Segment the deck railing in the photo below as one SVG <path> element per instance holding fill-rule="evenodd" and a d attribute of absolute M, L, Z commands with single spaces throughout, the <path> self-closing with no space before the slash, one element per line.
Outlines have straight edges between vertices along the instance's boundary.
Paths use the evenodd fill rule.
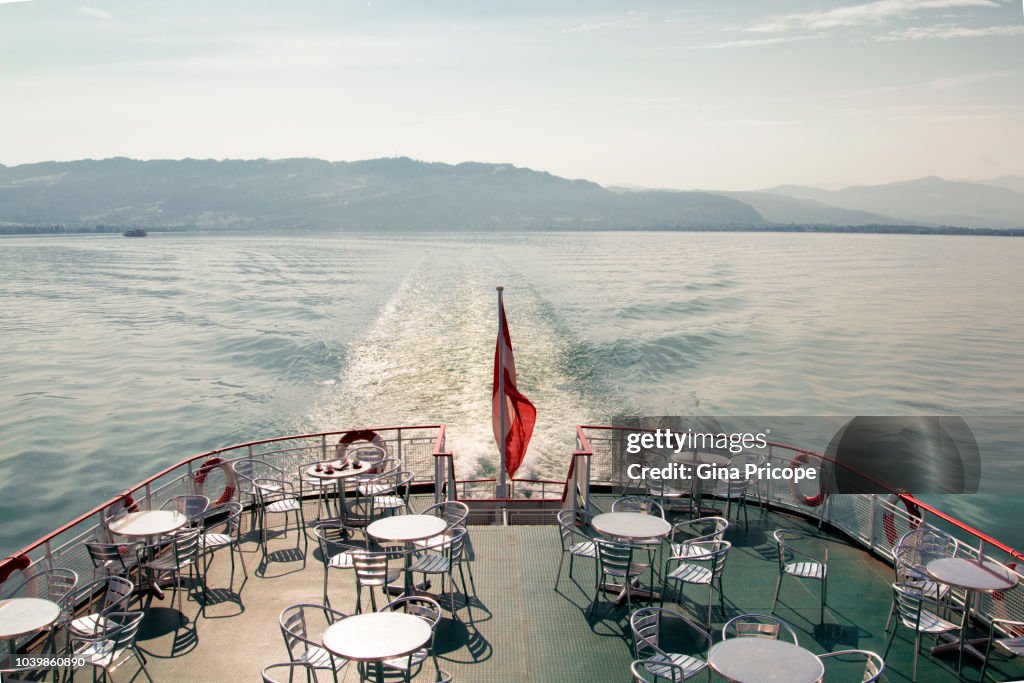
<path fill-rule="evenodd" d="M 383 443 L 389 457 L 400 458 L 403 468 L 415 473 L 414 485 L 432 483 L 436 454 L 444 449 L 444 425 L 418 425 L 378 428 L 355 431 L 334 431 L 266 439 L 224 447 L 190 457 L 160 471 L 39 538 L 0 562 L 0 585 L 13 573 L 41 564 L 47 568 L 62 567 L 74 570 L 82 577 L 90 577 L 93 567 L 84 542 L 103 534 L 103 515 L 111 506 L 118 507 L 129 501 L 143 509 L 157 509 L 175 495 L 194 493 L 197 488 L 195 476 L 207 461 L 216 458 L 230 463 L 243 459 L 259 459 L 280 468 L 298 482 L 300 466 L 306 463 L 333 458 L 338 441 L 343 437 L 376 434 Z M 213 500 L 217 498 L 228 482 L 224 472 L 215 467 L 208 471 L 202 490 Z"/>
<path fill-rule="evenodd" d="M 893 547 L 906 532 L 915 528 L 930 528 L 951 535 L 956 541 L 955 556 L 974 559 L 982 558 L 1003 564 L 1018 574 L 1020 582 L 1016 588 L 1001 594 L 983 595 L 975 603 L 976 614 L 986 621 L 994 617 L 1024 621 L 1024 554 L 940 510 L 908 494 L 820 494 L 819 486 L 828 484 L 796 483 L 769 479 L 763 482 L 758 491 L 752 483 L 748 494 L 748 504 L 756 504 L 758 492 L 765 504 L 797 513 L 839 530 L 869 551 L 881 556 L 891 563 Z M 636 455 L 626 452 L 625 434 L 639 429 L 601 426 L 581 426 L 577 428 L 577 447 L 573 459 L 578 477 L 576 483 L 576 506 L 587 505 L 592 485 L 622 491 L 638 485 L 626 477 L 627 466 L 634 463 L 652 467 L 664 463 L 664 454 L 644 448 Z M 824 462 L 834 469 L 844 466 L 817 452 L 785 444 L 768 442 L 766 452 L 768 465 L 779 467 L 799 467 L 815 469 L 821 482 Z M 962 603 L 964 595 L 954 589 L 953 596 Z M 579 463 L 582 457 L 587 462 L 585 470 Z M 909 509 L 919 510 L 919 516 L 910 514 Z M 687 452 L 699 453 L 700 449 L 691 449 Z"/>

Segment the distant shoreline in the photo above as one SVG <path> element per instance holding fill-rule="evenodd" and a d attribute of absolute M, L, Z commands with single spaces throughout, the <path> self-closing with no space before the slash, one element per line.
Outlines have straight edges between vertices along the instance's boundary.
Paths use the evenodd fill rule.
<path fill-rule="evenodd" d="M 279 232 L 289 230 L 300 232 L 375 232 L 382 237 L 415 233 L 457 232 L 478 233 L 507 232 L 511 233 L 534 232 L 695 232 L 863 234 L 981 236 L 1024 237 L 1024 228 L 969 228 L 949 226 L 877 225 L 789 225 L 733 227 L 714 226 L 704 227 L 640 227 L 584 228 L 559 227 L 492 230 L 445 228 L 429 229 L 425 228 L 392 230 L 312 228 L 306 227 L 284 228 L 280 227 L 252 228 L 215 228 L 204 226 L 185 225 L 160 227 L 142 226 L 148 233 L 172 233 L 189 232 L 257 234 L 263 232 Z M 0 226 L 0 236 L 86 235 L 121 234 L 126 230 L 141 227 L 134 225 L 115 226 L 102 225 L 93 227 L 47 226 Z"/>

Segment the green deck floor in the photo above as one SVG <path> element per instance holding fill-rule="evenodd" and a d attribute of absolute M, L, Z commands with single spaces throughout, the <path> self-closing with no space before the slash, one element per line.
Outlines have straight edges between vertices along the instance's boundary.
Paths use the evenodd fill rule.
<path fill-rule="evenodd" d="M 476 593 L 472 598 L 472 616 L 460 597 L 457 620 L 445 609 L 436 642 L 441 667 L 459 681 L 516 681 L 587 682 L 628 680 L 631 659 L 627 609 L 602 600 L 590 615 L 585 614 L 593 596 L 593 566 L 589 560 L 577 560 L 572 581 L 567 575 L 568 561 L 556 591 L 555 575 L 560 553 L 556 526 L 470 526 Z M 236 593 L 227 593 L 227 553 L 220 552 L 207 580 L 217 599 L 202 618 L 195 594 L 185 602 L 184 618 L 167 600 L 154 602 L 138 641 L 148 656 L 150 671 L 156 681 L 257 681 L 263 665 L 288 660 L 277 615 L 289 604 L 320 601 L 323 570 L 315 542 L 311 540 L 305 570 L 298 559 L 260 566 L 261 556 L 254 541 L 243 545 L 250 578 L 243 584 L 240 569 L 235 578 Z M 889 606 L 892 569 L 843 538 L 822 533 L 830 548 L 829 594 L 824 625 L 819 623 L 817 584 L 785 579 L 777 614 L 799 631 L 801 644 L 817 653 L 854 648 L 885 651 L 883 628 Z M 796 517 L 751 508 L 749 529 L 735 523 L 725 537 L 733 543 L 724 576 L 725 614 L 716 608 L 712 623 L 719 632 L 724 620 L 739 613 L 768 613 L 778 573 L 772 531 L 783 527 L 817 531 L 815 527 Z M 901 629 L 887 661 L 887 681 L 910 680 L 913 641 L 909 632 Z M 956 681 L 954 656 L 931 657 L 924 647 L 920 657 L 919 681 Z M 349 572 L 333 571 L 330 578 L 332 605 L 346 613 L 354 612 L 354 576 Z M 692 588 L 680 609 L 685 615 L 703 622 L 705 593 Z M 1024 677 L 1024 665 L 1000 659 L 990 671 L 995 681 Z M 279 559 L 288 558 L 296 537 L 294 527 L 287 537 L 272 538 L 271 549 Z M 967 659 L 963 679 L 977 681 L 980 664 Z M 118 680 L 128 680 L 137 668 L 131 662 L 119 671 Z M 345 667 L 343 681 L 358 680 L 355 665 Z M 433 669 L 428 663 L 419 679 L 433 681 Z M 414 505 L 422 509 L 431 502 L 423 499 Z M 331 680 L 326 671 L 319 680 Z"/>

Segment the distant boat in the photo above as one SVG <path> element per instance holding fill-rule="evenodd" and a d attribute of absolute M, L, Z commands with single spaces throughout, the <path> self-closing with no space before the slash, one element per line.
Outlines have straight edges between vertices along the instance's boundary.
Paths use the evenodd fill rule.
<path fill-rule="evenodd" d="M 126 230 L 123 234 L 124 237 L 144 237 L 148 235 L 145 229 L 138 228 Z"/>

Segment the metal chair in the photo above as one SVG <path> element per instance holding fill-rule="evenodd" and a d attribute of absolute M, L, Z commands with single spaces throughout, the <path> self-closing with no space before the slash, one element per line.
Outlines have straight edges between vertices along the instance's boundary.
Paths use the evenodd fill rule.
<path fill-rule="evenodd" d="M 361 603 L 363 588 L 369 590 L 372 611 L 377 611 L 375 589 L 380 589 L 385 598 L 388 587 L 393 585 L 402 578 L 402 570 L 393 568 L 395 562 L 405 563 L 407 551 L 397 548 L 389 548 L 373 551 L 351 552 L 356 578 L 356 613 L 362 613 Z"/>
<path fill-rule="evenodd" d="M 668 609 L 655 607 L 644 607 L 633 612 L 630 621 L 634 647 L 634 656 L 640 660 L 647 660 L 643 668 L 658 679 L 672 680 L 677 671 L 674 667 L 666 666 L 663 670 L 658 664 L 673 665 L 683 670 L 682 680 L 692 678 L 707 669 L 707 656 L 712 643 L 712 636 L 698 625 L 677 612 Z M 661 633 L 668 630 L 673 631 L 674 637 L 684 634 L 690 635 L 694 642 L 693 653 L 689 654 L 668 652 L 661 647 Z"/>
<path fill-rule="evenodd" d="M 305 665 L 314 670 L 330 670 L 335 682 L 338 680 L 337 673 L 347 664 L 347 660 L 335 657 L 331 652 L 322 647 L 320 640 L 322 634 L 328 626 L 349 616 L 341 612 L 322 605 L 303 603 L 286 607 L 279 616 L 279 624 L 291 662 Z"/>
<path fill-rule="evenodd" d="M 656 659 L 634 660 L 631 665 L 631 672 L 633 683 L 662 683 L 666 681 L 673 683 L 679 683 L 685 680 L 686 672 L 683 667 L 673 663 Z"/>
<path fill-rule="evenodd" d="M 979 681 L 984 682 L 993 646 L 1010 656 L 1019 657 L 1024 656 L 1024 621 L 995 617 L 990 620 L 989 633 L 981 675 Z"/>
<path fill-rule="evenodd" d="M 94 634 L 70 633 L 71 666 L 79 662 L 103 670 L 108 680 L 113 680 L 113 672 L 123 664 L 133 657 L 138 661 L 140 669 L 151 683 L 152 679 L 145 665 L 146 659 L 135 643 L 139 628 L 144 615 L 143 611 L 115 612 L 108 613 L 99 630 Z M 69 668 L 69 680 L 73 680 L 73 676 Z"/>
<path fill-rule="evenodd" d="M 165 539 L 139 549 L 140 555 L 140 567 L 146 571 L 147 577 L 152 584 L 159 574 L 170 574 L 174 578 L 179 610 L 183 612 L 182 589 L 182 576 L 187 569 L 191 578 L 199 576 L 205 602 L 205 586 L 197 566 L 201 528 L 186 528 L 169 536 Z"/>
<path fill-rule="evenodd" d="M 166 501 L 161 507 L 162 510 L 173 510 L 179 512 L 189 519 L 189 525 L 194 524 L 197 519 L 206 511 L 210 504 L 210 499 L 203 495 L 177 495 Z"/>
<path fill-rule="evenodd" d="M 78 581 L 77 573 L 67 568 L 56 568 L 42 569 L 36 568 L 25 576 L 22 580 L 11 588 L 0 593 L 0 599 L 23 597 L 40 598 L 54 602 L 60 605 L 66 604 L 68 596 L 72 592 Z"/>
<path fill-rule="evenodd" d="M 783 633 L 788 634 L 789 638 L 794 645 L 799 645 L 799 640 L 796 631 L 787 623 L 779 618 L 767 615 L 753 614 L 743 614 L 730 619 L 722 628 L 722 640 L 738 637 L 756 637 L 775 640 L 779 640 Z"/>
<path fill-rule="evenodd" d="M 897 584 L 892 584 L 893 595 L 896 606 L 897 626 L 902 625 L 914 631 L 915 639 L 912 681 L 917 681 L 917 666 L 922 634 L 937 636 L 961 631 L 961 624 L 939 617 L 938 610 L 942 609 L 963 612 L 962 607 L 945 604 L 923 596 L 913 587 L 904 587 Z M 894 628 L 889 638 L 883 659 L 887 656 L 899 628 Z"/>
<path fill-rule="evenodd" d="M 396 599 L 384 606 L 381 611 L 391 611 L 407 613 L 419 617 L 431 627 L 431 637 L 427 645 L 408 655 L 387 660 L 382 662 L 385 667 L 405 672 L 411 676 L 414 669 L 420 669 L 427 658 L 433 659 L 435 670 L 439 678 L 440 672 L 434 646 L 434 641 L 436 630 L 442 615 L 441 607 L 438 602 L 429 597 L 419 596 L 410 596 Z"/>
<path fill-rule="evenodd" d="M 264 562 L 267 562 L 268 552 L 267 544 L 268 536 L 268 516 L 272 514 L 284 515 L 285 526 L 284 533 L 287 537 L 289 515 L 294 514 L 298 536 L 296 546 L 297 551 L 301 540 L 303 549 L 302 553 L 303 567 L 305 567 L 306 555 L 308 548 L 308 538 L 304 532 L 305 526 L 304 515 L 301 502 L 292 483 L 282 480 L 261 478 L 254 481 L 255 489 L 260 510 L 261 524 L 261 540 Z"/>
<path fill-rule="evenodd" d="M 611 512 L 631 512 L 655 515 L 664 519 L 665 517 L 665 511 L 661 504 L 649 497 L 637 496 L 623 496 L 613 501 L 611 508 Z"/>
<path fill-rule="evenodd" d="M 93 580 L 97 579 L 100 573 L 128 578 L 133 570 L 137 568 L 138 558 L 137 551 L 138 543 L 106 543 L 96 540 L 84 542 L 93 565 Z"/>
<path fill-rule="evenodd" d="M 729 519 L 733 502 L 736 501 L 737 509 L 737 523 L 741 508 L 744 516 L 745 529 L 749 527 L 746 499 L 747 493 L 751 480 L 745 477 L 737 479 L 719 479 L 710 491 L 702 492 L 703 495 L 707 495 L 714 499 L 723 500 L 727 503 L 724 518 Z M 742 473 L 746 459 L 740 456 L 731 460 L 729 468 L 738 467 Z M 702 507 L 699 503 L 698 510 Z"/>
<path fill-rule="evenodd" d="M 255 483 L 256 479 L 267 479 L 284 480 L 288 477 L 282 469 L 261 460 L 249 458 L 232 461 L 232 468 L 235 473 L 238 490 L 239 500 L 243 502 L 243 507 L 248 504 L 250 512 L 250 529 L 262 528 L 262 520 L 256 519 L 260 514 L 260 508 Z M 248 499 L 246 503 L 243 499 Z"/>
<path fill-rule="evenodd" d="M 409 500 L 412 481 L 415 475 L 411 472 L 401 470 L 382 475 L 368 483 L 366 487 L 371 489 L 378 485 L 379 489 L 370 494 L 370 516 L 375 518 L 378 511 L 392 513 L 398 510 L 402 510 L 406 513 L 410 513 Z"/>
<path fill-rule="evenodd" d="M 453 528 L 465 528 L 469 513 L 469 508 L 465 503 L 458 501 L 444 501 L 427 507 L 421 514 L 438 516 L 446 521 L 448 529 L 437 536 L 415 542 L 414 546 L 420 549 L 430 549 L 436 546 L 442 546 L 450 542 Z"/>
<path fill-rule="evenodd" d="M 925 597 L 943 601 L 949 593 L 949 586 L 934 581 L 928 576 L 922 563 L 925 558 L 918 549 L 910 545 L 899 544 L 893 548 L 894 571 L 897 583 L 905 586 L 908 590 L 916 589 Z M 896 608 L 895 599 L 891 604 L 888 618 L 884 630 L 888 632 Z M 926 560 L 938 559 L 936 556 Z"/>
<path fill-rule="evenodd" d="M 592 610 L 604 588 L 603 581 L 606 577 L 611 578 L 614 586 L 614 579 L 622 579 L 628 608 L 632 610 L 632 581 L 649 569 L 649 565 L 633 562 L 634 545 L 618 543 L 601 539 L 595 539 L 598 562 L 598 571 L 594 599 L 588 611 Z"/>
<path fill-rule="evenodd" d="M 450 584 L 450 606 L 452 614 L 456 615 L 454 568 L 458 566 L 463 593 L 467 598 L 467 606 L 469 606 L 469 594 L 462 563 L 465 545 L 466 533 L 465 528 L 453 528 L 451 542 L 431 550 L 422 550 L 415 555 L 412 563 L 408 570 L 411 574 L 421 573 L 425 575 L 440 575 L 442 579 L 442 595 L 444 591 L 446 577 Z"/>
<path fill-rule="evenodd" d="M 689 557 L 688 553 L 697 553 L 704 552 L 704 547 L 691 545 L 698 542 L 723 540 L 724 535 L 730 524 L 728 520 L 723 517 L 704 517 L 675 523 L 669 537 L 669 544 L 672 557 Z"/>
<path fill-rule="evenodd" d="M 110 576 L 105 578 L 96 580 L 77 588 L 68 595 L 63 611 L 67 616 L 61 624 L 71 634 L 89 636 L 98 634 L 105 626 L 108 614 L 115 612 L 126 612 L 134 589 L 134 583 L 122 577 Z M 91 609 L 84 616 L 76 616 L 79 606 L 87 604 Z M 97 595 L 101 596 L 96 601 Z"/>
<path fill-rule="evenodd" d="M 820 621 L 824 623 L 824 608 L 826 603 L 827 589 L 828 547 L 823 543 L 814 539 L 799 531 L 781 529 L 775 531 L 773 535 L 777 543 L 779 575 L 771 611 L 774 615 L 781 588 L 783 576 L 789 575 L 799 579 L 817 581 L 821 582 Z M 808 547 L 815 549 L 816 553 L 809 552 Z"/>
<path fill-rule="evenodd" d="M 561 546 L 561 554 L 557 572 L 555 586 L 557 587 L 566 553 L 570 558 L 569 575 L 572 579 L 573 562 L 575 557 L 587 558 L 595 560 L 595 573 L 596 571 L 596 547 L 594 538 L 585 533 L 584 529 L 588 528 L 592 515 L 585 510 L 571 509 L 561 510 L 557 515 L 557 520 L 559 527 L 559 538 Z"/>
<path fill-rule="evenodd" d="M 235 570 L 235 553 L 237 552 L 244 576 L 248 578 L 247 570 L 241 547 L 241 523 L 242 505 L 237 502 L 228 502 L 207 509 L 199 518 L 201 533 L 199 537 L 199 553 L 203 560 L 202 569 L 204 585 L 210 558 L 218 550 L 228 547 L 231 561 L 231 572 L 229 582 L 229 588 L 233 589 L 233 581 Z"/>
<path fill-rule="evenodd" d="M 328 591 L 328 578 L 331 570 L 354 570 L 355 566 L 352 553 L 368 552 L 367 541 L 364 537 L 361 544 L 353 541 L 359 531 L 339 521 L 321 522 L 314 527 L 314 534 L 317 539 L 322 561 L 324 567 L 323 588 L 323 604 L 330 606 Z"/>
<path fill-rule="evenodd" d="M 682 594 L 685 584 L 706 585 L 708 589 L 707 612 L 707 629 L 711 628 L 712 600 L 716 583 L 724 613 L 724 591 L 722 585 L 722 578 L 731 543 L 727 541 L 704 541 L 688 543 L 683 557 L 670 557 L 666 562 L 661 601 L 663 605 L 670 581 L 680 585 L 676 603 L 680 602 L 678 598 Z"/>
<path fill-rule="evenodd" d="M 286 662 L 272 664 L 264 667 L 261 673 L 263 683 L 284 683 L 285 679 L 289 683 L 293 683 L 295 672 L 299 671 L 304 673 L 307 679 L 315 678 L 315 674 L 312 674 L 313 667 L 303 662 Z M 283 678 L 274 678 L 279 674 L 283 675 L 287 673 L 287 679 Z"/>
<path fill-rule="evenodd" d="M 847 674 L 841 679 L 859 683 L 873 683 L 880 680 L 885 670 L 885 664 L 883 658 L 876 653 L 865 650 L 844 650 L 818 655 L 826 666 L 826 680 L 840 680 L 838 674 Z M 838 665 L 833 665 L 831 661 L 835 661 Z M 838 671 L 841 665 L 843 670 Z"/>

